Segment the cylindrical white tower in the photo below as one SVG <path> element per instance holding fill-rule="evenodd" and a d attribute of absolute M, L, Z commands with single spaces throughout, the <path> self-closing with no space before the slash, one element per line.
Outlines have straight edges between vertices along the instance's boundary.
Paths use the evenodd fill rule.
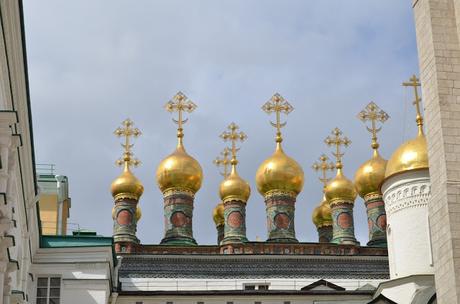
<path fill-rule="evenodd" d="M 387 235 L 390 276 L 391 280 L 412 275 L 430 274 L 434 273 L 428 217 L 428 207 L 430 196 L 430 182 L 428 161 L 426 140 L 420 123 L 418 137 L 402 144 L 393 154 L 387 165 L 384 181 L 381 188 L 383 196 L 387 218 Z"/>

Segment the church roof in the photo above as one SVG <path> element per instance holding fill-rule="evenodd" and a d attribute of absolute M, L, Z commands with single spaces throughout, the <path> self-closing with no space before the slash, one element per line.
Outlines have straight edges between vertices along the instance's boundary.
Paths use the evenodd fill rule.
<path fill-rule="evenodd" d="M 138 255 L 130 254 L 123 257 L 119 273 L 120 278 L 177 278 L 210 279 L 277 278 L 307 278 L 330 279 L 389 279 L 389 273 L 387 257 L 377 256 L 336 256 L 258 255 Z"/>

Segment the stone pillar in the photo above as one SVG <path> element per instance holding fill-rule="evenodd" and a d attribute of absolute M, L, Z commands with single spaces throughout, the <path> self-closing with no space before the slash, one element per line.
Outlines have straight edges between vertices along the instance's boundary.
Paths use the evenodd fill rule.
<path fill-rule="evenodd" d="M 364 196 L 364 200 L 366 208 L 367 214 L 369 233 L 369 241 L 367 244 L 368 246 L 387 247 L 386 232 L 386 216 L 385 207 L 382 194 L 378 193 L 372 193 Z"/>
<path fill-rule="evenodd" d="M 283 242 L 290 243 L 292 242 L 297 243 L 298 241 L 295 236 L 294 218 L 296 197 L 293 193 L 275 192 L 268 192 L 265 196 L 266 212 L 267 216 L 268 242 Z"/>
<path fill-rule="evenodd" d="M 247 242 L 246 233 L 246 209 L 246 203 L 241 201 L 231 200 L 228 201 L 224 201 L 224 216 L 225 220 L 224 237 L 222 241 L 222 245 Z"/>
<path fill-rule="evenodd" d="M 198 245 L 193 237 L 192 223 L 193 213 L 194 194 L 189 191 L 176 189 L 178 190 L 168 190 L 163 193 L 164 199 L 164 213 L 165 235 L 160 244 L 173 245 Z"/>
<path fill-rule="evenodd" d="M 354 202 L 352 201 L 338 200 L 330 201 L 331 211 L 333 222 L 333 236 L 331 242 L 338 244 L 344 244 L 359 245 L 359 242 L 355 239 L 354 229 L 353 212 Z"/>
<path fill-rule="evenodd" d="M 460 0 L 413 0 L 419 62 L 423 101 L 425 111 L 429 164 L 430 162 L 431 196 L 428 211 L 433 252 L 435 273 L 435 283 L 438 303 L 460 303 L 460 236 L 460 224 L 459 220 L 460 216 L 460 165 L 460 41 Z"/>
<path fill-rule="evenodd" d="M 114 222 L 113 229 L 113 235 L 115 246 L 115 252 L 123 252 L 130 253 L 134 251 L 134 245 L 139 243 L 137 236 L 136 238 L 137 224 L 136 212 L 138 201 L 130 198 L 121 198 L 115 201 L 115 205 L 113 209 L 113 214 L 112 214 Z"/>

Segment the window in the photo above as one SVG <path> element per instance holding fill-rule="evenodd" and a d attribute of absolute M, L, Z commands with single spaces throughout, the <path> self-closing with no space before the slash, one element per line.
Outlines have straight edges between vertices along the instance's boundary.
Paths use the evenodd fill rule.
<path fill-rule="evenodd" d="M 284 301 L 284 304 L 291 304 L 291 302 L 289 301 Z"/>
<path fill-rule="evenodd" d="M 227 304 L 235 304 L 232 302 L 227 302 Z"/>
<path fill-rule="evenodd" d="M 267 284 L 261 284 L 259 285 L 258 286 L 258 290 L 267 290 L 269 289 L 269 285 Z"/>
<path fill-rule="evenodd" d="M 39 277 L 37 280 L 37 299 L 36 304 L 60 304 L 60 299 L 61 277 Z"/>
<path fill-rule="evenodd" d="M 261 304 L 263 303 L 259 301 L 255 301 L 257 302 L 254 302 L 254 304 Z"/>
<path fill-rule="evenodd" d="M 197 304 L 204 304 L 204 302 L 197 302 Z"/>
<path fill-rule="evenodd" d="M 244 290 L 255 290 L 256 285 L 244 285 Z"/>
<path fill-rule="evenodd" d="M 173 302 L 166 302 L 166 304 L 173 304 Z"/>

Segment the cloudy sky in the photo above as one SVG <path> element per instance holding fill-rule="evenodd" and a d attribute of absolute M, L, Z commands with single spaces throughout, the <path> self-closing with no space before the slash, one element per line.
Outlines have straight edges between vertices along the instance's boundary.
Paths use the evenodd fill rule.
<path fill-rule="evenodd" d="M 253 191 L 247 206 L 247 233 L 249 239 L 266 238 L 264 198 L 257 192 L 254 180 L 258 165 L 274 151 L 274 130 L 269 123 L 270 118 L 260 107 L 277 91 L 296 108 L 287 118 L 288 124 L 283 130 L 285 151 L 303 166 L 306 177 L 304 189 L 298 198 L 296 210 L 296 231 L 299 241 L 317 241 L 317 232 L 311 221 L 312 210 L 321 200 L 322 188 L 310 166 L 323 153 L 331 153 L 322 141 L 335 126 L 339 127 L 353 142 L 344 157 L 346 175 L 351 179 L 360 164 L 370 157 L 370 136 L 355 115 L 370 101 L 374 101 L 391 116 L 380 134 L 381 152 L 387 159 L 401 142 L 415 135 L 414 110 L 410 104 L 413 93 L 402 88 L 401 83 L 418 71 L 417 55 L 411 1 L 392 0 L 382 1 L 350 0 L 309 1 L 235 0 L 104 1 L 96 0 L 72 1 L 47 0 L 35 1 L 27 0 L 24 4 L 30 84 L 37 163 L 54 163 L 58 173 L 69 176 L 72 201 L 70 230 L 78 227 L 96 230 L 99 234 L 112 235 L 110 183 L 121 171 L 113 164 L 123 151 L 112 131 L 129 116 L 144 133 L 135 143 L 134 152 L 143 164 L 134 171 L 146 189 L 140 203 L 143 213 L 138 229 L 138 236 L 143 243 L 158 243 L 163 235 L 162 196 L 156 185 L 155 170 L 160 161 L 174 149 L 176 127 L 162 106 L 180 89 L 198 105 L 185 127 L 185 144 L 188 152 L 200 162 L 204 171 L 203 186 L 196 196 L 194 216 L 194 236 L 200 244 L 215 244 L 216 234 L 211 215 L 213 207 L 219 202 L 218 189 L 221 178 L 212 161 L 225 146 L 218 136 L 232 120 L 249 136 L 241 146 L 239 172 L 250 184 Z M 357 199 L 355 206 L 356 236 L 363 245 L 368 241 L 366 217 L 362 199 Z"/>

